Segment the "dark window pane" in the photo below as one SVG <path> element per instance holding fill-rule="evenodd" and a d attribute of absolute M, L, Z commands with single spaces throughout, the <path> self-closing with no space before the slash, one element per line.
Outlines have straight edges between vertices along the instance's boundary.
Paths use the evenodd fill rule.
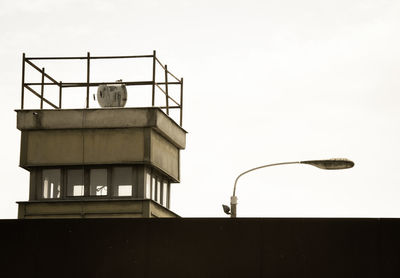
<path fill-rule="evenodd" d="M 90 172 L 90 195 L 93 196 L 107 196 L 107 189 L 108 191 L 107 182 L 107 169 L 91 169 Z"/>
<path fill-rule="evenodd" d="M 167 194 L 167 205 L 166 205 L 168 209 L 170 208 L 170 204 L 171 192 L 171 185 L 172 184 L 168 183 Z"/>
<path fill-rule="evenodd" d="M 70 196 L 84 196 L 84 173 L 83 169 L 69 169 L 67 172 L 67 195 Z"/>
<path fill-rule="evenodd" d="M 115 167 L 113 168 L 112 177 L 112 183 L 114 190 L 113 189 L 114 196 L 132 196 L 132 168 L 130 167 Z"/>

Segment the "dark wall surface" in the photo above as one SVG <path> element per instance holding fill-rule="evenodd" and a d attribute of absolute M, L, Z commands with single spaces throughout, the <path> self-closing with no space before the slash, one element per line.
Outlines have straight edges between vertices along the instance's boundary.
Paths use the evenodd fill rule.
<path fill-rule="evenodd" d="M 400 277 L 400 219 L 276 219 L 254 218 L 225 219 L 221 218 L 200 218 L 194 219 L 183 218 L 179 219 L 88 219 L 66 220 L 0 220 L 0 227 L 1 277 L 177 277 L 283 277 L 310 278 L 314 277 L 333 278 L 360 277 Z"/>

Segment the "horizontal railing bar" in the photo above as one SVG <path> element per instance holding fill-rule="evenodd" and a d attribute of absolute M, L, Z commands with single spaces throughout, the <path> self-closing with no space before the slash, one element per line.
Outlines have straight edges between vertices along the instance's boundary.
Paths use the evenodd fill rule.
<path fill-rule="evenodd" d="M 175 104 L 179 106 L 180 104 L 176 101 L 170 96 L 168 94 L 168 98 L 172 100 Z M 166 95 L 167 95 L 165 91 L 156 83 L 154 84 Z"/>
<path fill-rule="evenodd" d="M 179 106 L 168 106 L 169 109 L 178 109 L 181 107 Z M 162 109 L 166 109 L 168 107 L 164 106 L 155 106 Z"/>
<path fill-rule="evenodd" d="M 58 85 L 59 85 L 59 82 L 58 82 L 53 78 L 46 73 L 44 73 L 45 78 L 46 77 L 50 80 Z M 41 69 L 31 62 L 27 60 L 26 61 L 27 63 L 40 72 L 42 72 L 42 69 Z"/>
<path fill-rule="evenodd" d="M 87 60 L 87 58 L 86 56 L 82 57 L 78 57 L 79 56 L 75 57 L 30 57 L 28 58 L 27 56 L 26 60 L 74 60 L 83 59 Z"/>
<path fill-rule="evenodd" d="M 24 59 L 31 60 L 87 60 L 87 56 L 78 56 L 74 57 L 27 57 Z M 136 55 L 132 56 L 91 56 L 90 59 L 114 59 L 133 58 L 149 58 L 154 56 L 152 55 Z"/>
<path fill-rule="evenodd" d="M 39 94 L 30 87 L 27 85 L 23 86 L 28 89 L 30 91 L 35 95 L 38 97 L 51 106 L 56 109 L 60 109 L 60 108 L 49 101 L 45 98 L 42 98 L 40 94 Z"/>
<path fill-rule="evenodd" d="M 132 56 L 91 56 L 90 59 L 114 59 L 131 58 L 151 58 L 154 56 L 152 55 L 136 55 Z"/>
<path fill-rule="evenodd" d="M 111 84 L 109 85 L 116 84 L 123 84 L 128 86 L 133 85 L 152 85 L 152 82 L 150 81 L 140 81 L 138 82 L 101 82 L 102 85 L 103 84 Z M 85 84 L 83 85 L 87 86 L 87 83 L 81 82 L 75 82 L 77 83 L 71 82 L 67 83 L 63 82 L 63 86 L 64 88 L 65 86 L 64 85 L 80 85 Z M 26 85 L 33 86 L 42 85 L 42 83 L 40 82 L 32 82 L 30 83 L 23 83 Z M 178 82 L 168 82 L 168 85 L 179 85 L 182 83 Z M 57 83 L 53 83 L 45 82 L 44 85 L 54 85 L 61 86 Z M 164 85 L 167 83 L 163 82 L 158 82 L 156 84 L 160 85 Z M 100 83 L 94 83 L 96 84 L 100 84 Z M 91 84 L 95 84 L 93 83 L 88 83 Z M 92 85 L 95 86 L 97 85 Z"/>
<path fill-rule="evenodd" d="M 137 81 L 135 82 L 93 82 L 89 83 L 89 87 L 90 86 L 109 85 L 118 84 L 122 84 L 128 86 L 150 85 L 154 84 L 153 83 L 152 81 Z M 65 87 L 87 87 L 88 85 L 88 83 L 84 82 L 70 83 L 64 83 L 63 81 L 62 86 Z"/>
<path fill-rule="evenodd" d="M 167 82 L 168 85 L 177 85 L 181 84 L 181 82 Z M 156 82 L 156 84 L 160 85 L 164 85 L 167 83 L 165 82 Z"/>
<path fill-rule="evenodd" d="M 34 82 L 32 83 L 24 83 L 24 85 L 33 86 L 41 85 L 43 84 L 38 82 Z M 61 86 L 58 84 L 56 84 L 52 82 L 53 83 L 44 82 L 43 85 L 54 85 Z"/>

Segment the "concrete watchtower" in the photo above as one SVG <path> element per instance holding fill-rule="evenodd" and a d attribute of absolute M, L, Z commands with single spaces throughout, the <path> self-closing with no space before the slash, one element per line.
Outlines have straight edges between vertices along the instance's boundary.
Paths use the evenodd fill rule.
<path fill-rule="evenodd" d="M 183 79 L 178 79 L 168 71 L 167 66 L 160 63 L 154 50 L 153 55 L 92 57 L 88 53 L 87 57 L 50 57 L 30 58 L 23 56 L 22 98 L 21 109 L 17 111 L 17 127 L 21 132 L 20 166 L 30 172 L 30 182 L 29 201 L 19 203 L 18 218 L 73 218 L 106 217 L 178 217 L 170 209 L 170 184 L 180 182 L 180 150 L 185 148 L 186 131 L 182 127 L 182 117 Z M 153 60 L 153 77 L 151 81 L 107 82 L 90 82 L 90 61 L 96 59 L 134 59 L 136 58 L 149 58 Z M 151 86 L 152 107 L 121 107 L 121 95 L 112 95 L 116 100 L 119 96 L 118 107 L 110 107 L 93 109 L 89 109 L 89 96 L 90 88 L 100 86 L 102 91 L 98 97 L 103 97 L 104 88 L 112 91 L 120 85 L 124 86 Z M 33 63 L 33 60 L 51 60 L 75 59 L 87 60 L 87 82 L 59 82 Z M 86 109 L 62 109 L 63 87 L 86 87 Z M 24 109 L 24 100 L 25 88 L 40 98 L 40 109 Z M 27 65 L 40 72 L 43 80 L 39 83 L 30 83 L 25 81 L 25 65 Z M 49 86 L 59 87 L 59 102 L 57 106 L 44 96 L 44 89 Z M 170 85 L 180 85 L 179 102 L 172 98 L 167 91 Z M 158 63 L 166 74 L 164 82 L 156 82 L 155 75 Z M 164 94 L 165 106 L 154 106 L 157 90 Z M 179 109 L 179 124 L 169 116 L 170 109 Z M 176 82 L 167 81 L 169 76 L 175 78 Z M 44 104 L 54 109 L 43 109 Z M 40 87 L 40 92 L 35 91 L 34 86 Z M 169 106 L 171 100 L 175 105 Z M 110 106 L 117 106 L 110 102 Z"/>

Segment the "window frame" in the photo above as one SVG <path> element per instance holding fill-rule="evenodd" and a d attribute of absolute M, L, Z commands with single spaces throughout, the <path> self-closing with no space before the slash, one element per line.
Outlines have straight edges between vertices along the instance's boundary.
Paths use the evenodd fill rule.
<path fill-rule="evenodd" d="M 70 167 L 62 167 L 62 171 L 64 172 L 64 190 L 63 188 L 64 194 L 64 198 L 67 199 L 73 199 L 87 197 L 89 192 L 87 191 L 89 191 L 87 187 L 88 180 L 85 167 L 79 166 L 74 166 Z M 78 196 L 68 195 L 68 171 L 71 170 L 83 170 L 83 178 L 84 194 Z"/>
<path fill-rule="evenodd" d="M 150 187 L 151 190 L 150 199 L 155 202 L 168 209 L 169 209 L 170 199 L 170 185 L 171 183 L 169 179 L 165 177 L 166 176 L 162 174 L 154 169 L 149 169 L 148 174 L 149 172 L 151 179 L 150 177 L 151 182 Z M 167 196 L 166 197 L 166 202 L 164 205 L 163 201 L 164 199 L 163 195 L 164 191 L 163 189 L 165 183 L 167 186 L 166 192 Z M 160 184 L 160 187 L 158 188 L 157 184 Z M 159 189 L 162 192 L 158 192 Z M 158 201 L 158 197 L 159 195 L 159 199 Z"/>
<path fill-rule="evenodd" d="M 138 169 L 137 165 L 111 165 L 110 167 L 109 165 L 110 171 L 110 193 L 109 198 L 112 199 L 138 199 L 139 190 Z M 115 190 L 119 190 L 116 188 L 114 188 L 112 177 L 114 173 L 114 168 L 118 168 L 119 167 L 123 168 L 127 167 L 131 168 L 131 178 L 132 188 L 131 195 L 129 196 L 118 196 L 113 194 Z"/>
<path fill-rule="evenodd" d="M 88 187 L 88 197 L 101 198 L 107 198 L 110 196 L 111 182 L 111 171 L 110 167 L 102 166 L 104 167 L 99 166 L 95 165 L 97 166 L 85 167 L 87 168 L 86 171 L 88 172 L 88 176 L 87 185 L 85 181 L 85 190 L 86 192 L 86 187 Z M 106 171 L 107 179 L 106 183 L 107 189 L 107 194 L 105 195 L 91 195 L 90 192 L 91 182 L 91 178 L 90 173 L 91 175 L 91 170 L 102 170 L 100 169 L 105 169 Z"/>
<path fill-rule="evenodd" d="M 166 175 L 153 167 L 133 164 L 124 164 L 104 165 L 100 164 L 98 165 L 91 165 L 51 166 L 47 166 L 35 167 L 30 170 L 31 174 L 34 173 L 34 194 L 35 200 L 47 201 L 56 200 L 99 200 L 103 199 L 107 200 L 114 199 L 141 199 L 152 200 L 169 209 L 170 199 L 170 191 L 171 181 Z M 113 177 L 113 169 L 117 167 L 127 167 L 131 169 L 132 187 L 132 194 L 129 196 L 114 196 L 114 188 L 112 179 Z M 60 198 L 43 198 L 43 171 L 55 169 L 60 170 Z M 107 195 L 90 195 L 90 173 L 92 169 L 107 169 Z M 84 196 L 68 196 L 68 170 L 75 170 L 83 169 Z M 150 183 L 147 188 L 147 173 L 150 177 Z M 164 203 L 165 198 L 163 196 L 163 192 L 167 192 L 166 203 Z M 150 198 L 146 194 L 148 187 L 150 190 L 149 194 Z M 163 189 L 165 182 L 167 185 L 167 190 Z M 157 189 L 157 183 L 160 183 L 160 187 Z M 155 200 L 158 194 L 159 196 L 159 200 Z M 157 194 L 156 190 L 162 190 Z M 141 172 L 143 168 L 143 175 Z"/>
<path fill-rule="evenodd" d="M 39 173 L 36 178 L 36 184 L 40 185 L 38 186 L 36 186 L 36 198 L 39 200 L 62 200 L 64 196 L 63 195 L 63 171 L 62 167 L 44 167 L 40 169 Z M 60 170 L 60 197 L 58 198 L 45 198 L 43 195 L 43 170 Z"/>

